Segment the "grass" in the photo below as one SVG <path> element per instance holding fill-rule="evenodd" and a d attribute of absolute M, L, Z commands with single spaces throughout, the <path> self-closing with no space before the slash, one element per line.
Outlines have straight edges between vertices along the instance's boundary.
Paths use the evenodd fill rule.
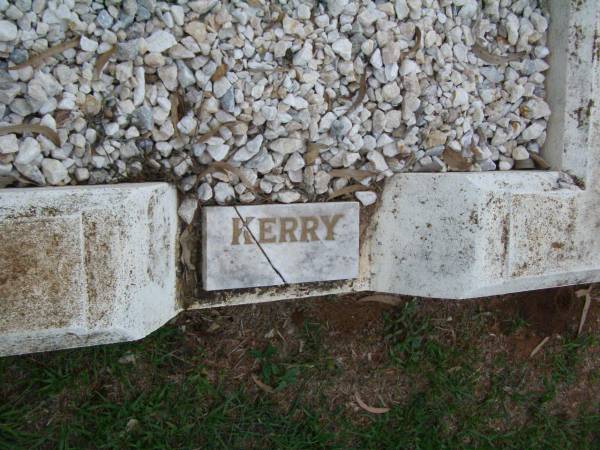
<path fill-rule="evenodd" d="M 600 380 L 600 362 L 589 356 L 598 350 L 598 335 L 591 333 L 581 337 L 553 337 L 537 359 L 516 359 L 514 353 L 498 344 L 490 345 L 490 331 L 500 319 L 509 324 L 501 342 L 508 343 L 515 333 L 527 333 L 531 326 L 517 315 L 508 319 L 499 313 L 468 306 L 464 314 L 450 322 L 443 311 L 431 313 L 414 300 L 384 312 L 374 328 L 345 337 L 320 318 L 308 317 L 292 337 L 303 344 L 292 351 L 288 341 L 263 338 L 265 329 L 259 329 L 238 360 L 247 369 L 239 377 L 223 352 L 214 350 L 227 335 L 206 336 L 172 323 L 139 342 L 0 359 L 0 449 L 53 448 L 66 449 L 93 448 L 127 449 L 258 448 L 304 449 L 309 448 L 370 449 L 515 448 L 519 449 L 600 448 L 600 402 L 590 389 Z M 375 415 L 350 406 L 353 389 L 363 389 L 366 404 L 380 405 L 376 392 L 394 399 L 387 414 Z M 368 367 L 349 361 L 349 347 L 383 353 L 382 360 Z M 272 394 L 263 391 L 252 382 L 250 373 L 275 390 Z M 129 354 L 135 361 L 125 362 Z"/>

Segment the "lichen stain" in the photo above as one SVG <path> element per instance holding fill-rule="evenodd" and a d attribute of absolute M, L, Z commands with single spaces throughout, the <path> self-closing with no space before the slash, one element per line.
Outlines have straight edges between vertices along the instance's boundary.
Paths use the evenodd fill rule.
<path fill-rule="evenodd" d="M 511 269 L 513 277 L 529 276 L 557 270 L 579 262 L 586 257 L 585 249 L 574 240 L 578 219 L 576 198 L 546 198 L 538 204 L 535 199 L 528 197 L 523 198 L 516 196 L 513 201 L 513 214 L 511 219 L 514 224 L 511 238 L 514 242 L 514 262 Z"/>
<path fill-rule="evenodd" d="M 122 259 L 120 253 L 122 240 L 120 234 L 125 228 L 115 216 L 97 216 L 92 212 L 85 212 L 83 216 L 85 271 L 88 301 L 88 315 L 90 322 L 99 327 L 104 322 L 108 322 L 112 314 L 113 301 L 118 284 L 118 275 L 116 269 Z"/>
<path fill-rule="evenodd" d="M 79 219 L 75 217 L 56 218 L 3 220 L 0 224 L 0 234 L 2 241 L 0 248 L 0 307 L 2 311 L 0 315 L 0 332 L 20 331 L 51 328 L 58 328 L 67 326 L 75 320 L 81 311 L 77 302 L 81 294 L 81 285 L 79 281 L 82 272 L 79 230 Z"/>

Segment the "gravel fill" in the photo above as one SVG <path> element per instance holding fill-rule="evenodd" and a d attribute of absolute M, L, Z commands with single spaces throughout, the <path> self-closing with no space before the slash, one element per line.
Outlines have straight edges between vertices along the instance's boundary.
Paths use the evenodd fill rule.
<path fill-rule="evenodd" d="M 382 2 L 337 0 L 272 2 L 199 0 L 174 3 L 151 0 L 89 1 L 0 0 L 0 127 L 38 123 L 56 132 L 59 145 L 45 134 L 16 132 L 0 135 L 0 186 L 98 184 L 132 180 L 166 179 L 175 183 L 188 199 L 181 218 L 190 219 L 198 203 L 303 202 L 325 200 L 345 191 L 366 205 L 377 201 L 377 183 L 398 172 L 492 171 L 531 168 L 544 143 L 550 109 L 545 100 L 548 13 L 539 0 L 461 0 L 401 0 Z M 52 56 L 44 52 L 64 43 Z"/>

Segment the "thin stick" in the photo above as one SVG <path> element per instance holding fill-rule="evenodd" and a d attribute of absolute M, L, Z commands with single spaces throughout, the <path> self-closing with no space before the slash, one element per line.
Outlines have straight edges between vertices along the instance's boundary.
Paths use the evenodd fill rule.
<path fill-rule="evenodd" d="M 580 320 L 577 336 L 578 337 L 580 336 L 583 330 L 584 325 L 587 318 L 588 313 L 591 303 L 591 294 L 592 288 L 592 284 L 588 289 L 585 295 L 585 301 Z"/>
<path fill-rule="evenodd" d="M 78 46 L 80 42 L 80 35 L 72 39 L 58 44 L 43 51 L 39 54 L 32 57 L 26 61 L 22 63 L 8 68 L 8 70 L 19 70 L 26 67 L 30 66 L 35 69 L 39 67 L 45 63 L 47 59 L 63 52 L 68 49 L 73 48 Z"/>
<path fill-rule="evenodd" d="M 530 355 L 530 358 L 534 357 L 548 341 L 551 338 L 548 336 L 546 336 L 533 350 Z"/>

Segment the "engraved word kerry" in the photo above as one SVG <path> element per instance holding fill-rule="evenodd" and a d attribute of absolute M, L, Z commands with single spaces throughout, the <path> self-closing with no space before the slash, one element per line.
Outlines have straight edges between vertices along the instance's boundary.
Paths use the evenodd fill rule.
<path fill-rule="evenodd" d="M 359 208 L 356 202 L 325 203 L 219 206 L 202 208 L 202 278 L 205 291 L 281 285 L 285 284 L 352 279 L 358 277 L 359 245 Z"/>

